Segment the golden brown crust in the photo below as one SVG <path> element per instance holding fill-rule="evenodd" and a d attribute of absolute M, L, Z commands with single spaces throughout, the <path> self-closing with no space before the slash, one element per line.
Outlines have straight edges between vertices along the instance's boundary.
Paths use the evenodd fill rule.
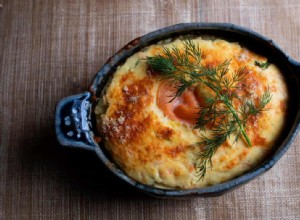
<path fill-rule="evenodd" d="M 132 143 L 138 141 L 139 134 L 145 131 L 146 127 L 151 119 L 140 114 L 146 106 L 148 106 L 153 99 L 149 93 L 152 87 L 153 81 L 151 78 L 145 78 L 140 80 L 136 80 L 131 84 L 125 84 L 129 80 L 135 79 L 132 72 L 128 72 L 127 74 L 122 77 L 120 81 L 121 85 L 127 85 L 118 91 L 114 91 L 111 96 L 110 99 L 118 100 L 118 103 L 112 111 L 112 115 L 110 115 L 110 119 L 104 119 L 102 125 L 100 129 L 109 140 L 113 142 L 118 142 L 124 144 L 128 142 Z"/>

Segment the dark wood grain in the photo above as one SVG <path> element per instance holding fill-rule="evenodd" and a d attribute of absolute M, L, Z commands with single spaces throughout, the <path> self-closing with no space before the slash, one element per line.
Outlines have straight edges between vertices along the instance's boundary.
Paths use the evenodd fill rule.
<path fill-rule="evenodd" d="M 129 41 L 148 32 L 176 23 L 187 22 L 231 22 L 250 28 L 271 38 L 296 60 L 300 60 L 300 2 L 296 0 L 272 0 L 162 1 L 116 1 L 44 0 L 26 1 L 9 0 L 0 2 L 3 6 L 0 10 L 0 97 L 1 104 L 0 117 L 0 219 L 179 219 L 300 219 L 300 163 L 299 134 L 287 153 L 271 171 L 248 184 L 221 197 L 211 198 L 198 198 L 186 200 L 161 200 L 150 198 L 125 185 L 109 173 L 92 153 L 64 148 L 56 142 L 53 125 L 55 103 L 64 97 L 85 91 L 96 73 L 108 58 Z"/>

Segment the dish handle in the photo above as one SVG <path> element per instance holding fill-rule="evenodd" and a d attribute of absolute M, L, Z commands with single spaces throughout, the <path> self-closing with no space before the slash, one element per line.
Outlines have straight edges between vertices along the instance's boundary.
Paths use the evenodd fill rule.
<path fill-rule="evenodd" d="M 91 129 L 92 125 L 91 124 L 91 93 L 87 92 L 84 93 L 67 97 L 59 101 L 56 107 L 55 116 L 55 123 L 56 137 L 58 141 L 61 145 L 66 146 L 86 149 L 89 150 L 94 150 L 98 146 L 94 139 L 94 135 Z"/>

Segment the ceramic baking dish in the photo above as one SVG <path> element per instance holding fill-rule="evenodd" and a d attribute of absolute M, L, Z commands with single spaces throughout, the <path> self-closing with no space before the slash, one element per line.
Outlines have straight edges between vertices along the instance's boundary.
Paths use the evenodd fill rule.
<path fill-rule="evenodd" d="M 171 26 L 149 33 L 130 42 L 108 60 L 96 75 L 90 87 L 87 91 L 80 94 L 64 98 L 56 105 L 55 122 L 56 136 L 58 141 L 61 145 L 89 150 L 94 152 L 99 158 L 99 163 L 104 163 L 111 172 L 128 184 L 139 190 L 151 195 L 164 198 L 198 196 L 213 196 L 220 195 L 239 186 L 248 182 L 271 168 L 283 155 L 288 149 L 296 135 L 299 129 L 300 113 L 300 64 L 292 59 L 285 53 L 270 39 L 248 29 L 231 24 L 225 23 L 184 23 Z M 95 105 L 95 97 L 99 97 L 101 91 L 115 71 L 118 66 L 125 62 L 126 59 L 143 48 L 162 40 L 171 38 L 175 38 L 182 35 L 209 36 L 219 37 L 231 41 L 237 42 L 253 51 L 266 57 L 273 63 L 277 65 L 283 74 L 287 84 L 289 92 L 288 114 L 284 131 L 278 139 L 273 151 L 260 165 L 244 174 L 225 183 L 203 188 L 187 190 L 170 190 L 157 188 L 142 184 L 134 180 L 125 174 L 113 161 L 103 147 L 101 142 L 98 143 L 93 112 L 93 108 Z"/>

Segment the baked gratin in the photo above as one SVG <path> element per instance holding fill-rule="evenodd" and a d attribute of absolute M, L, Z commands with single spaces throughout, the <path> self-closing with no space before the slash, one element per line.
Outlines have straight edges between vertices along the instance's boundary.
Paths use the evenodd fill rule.
<path fill-rule="evenodd" d="M 234 178 L 257 166 L 270 152 L 283 128 L 285 120 L 288 95 L 285 81 L 278 68 L 264 57 L 254 53 L 235 42 L 229 42 L 222 39 L 204 38 L 199 37 L 191 39 L 177 39 L 173 41 L 163 42 L 147 47 L 128 58 L 123 65 L 119 66 L 111 79 L 103 91 L 95 109 L 98 130 L 103 138 L 104 145 L 113 159 L 124 172 L 137 181 L 147 185 L 163 188 L 190 189 L 203 187 L 222 183 Z"/>

